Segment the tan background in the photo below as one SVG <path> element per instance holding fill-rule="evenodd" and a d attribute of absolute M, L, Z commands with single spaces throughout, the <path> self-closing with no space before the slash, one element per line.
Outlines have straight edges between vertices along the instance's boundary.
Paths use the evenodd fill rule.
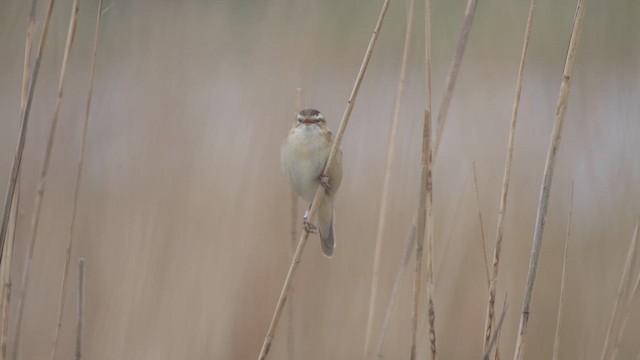
<path fill-rule="evenodd" d="M 103 18 L 83 183 L 81 187 L 74 264 L 79 256 L 86 257 L 87 283 L 85 359 L 256 359 L 289 264 L 289 189 L 280 173 L 279 147 L 292 119 L 295 87 L 304 87 L 306 106 L 320 109 L 336 129 L 382 1 L 116 1 Z M 562 254 L 571 182 L 575 181 L 574 220 L 560 358 L 566 359 L 598 359 L 626 251 L 640 207 L 640 101 L 640 42 L 637 29 L 640 4 L 634 0 L 590 1 L 555 173 L 526 350 L 527 359 L 550 359 L 557 311 Z M 438 343 L 442 360 L 480 358 L 486 293 L 471 163 L 477 163 L 482 211 L 490 255 L 493 250 L 496 219 L 513 92 L 528 5 L 528 1 L 480 1 L 434 172 L 436 307 Z M 296 359 L 362 359 L 378 206 L 403 38 L 406 3 L 393 1 L 343 142 L 345 172 L 336 207 L 337 250 L 332 260 L 322 257 L 317 238 L 312 236 L 295 282 Z M 535 18 L 520 114 L 498 292 L 499 302 L 508 290 L 510 307 L 501 342 L 502 357 L 509 358 L 513 351 L 543 167 L 575 5 L 574 1 L 540 0 Z M 26 308 L 22 359 L 45 359 L 52 341 L 86 96 L 97 1 L 83 0 L 44 205 Z M 391 187 L 390 217 L 383 249 L 379 310 L 386 305 L 403 243 L 417 203 L 422 99 L 422 16 L 417 17 Z M 71 1 L 57 1 L 35 98 L 26 147 L 14 280 L 20 279 L 36 181 L 50 124 Z M 0 2 L 0 182 L 6 185 L 18 127 L 21 73 L 28 0 Z M 465 6 L 462 0 L 433 3 L 434 104 L 438 104 Z M 406 273 L 385 349 L 389 359 L 407 358 L 412 276 Z M 59 359 L 73 356 L 75 285 L 70 286 Z M 640 315 L 635 311 L 619 359 L 633 359 L 639 352 Z M 286 317 L 276 335 L 272 359 L 286 359 Z M 427 350 L 424 315 L 421 321 L 420 355 Z M 37 17 L 41 27 L 45 3 L 41 1 Z M 375 337 L 383 318 L 380 311 L 375 320 Z"/>

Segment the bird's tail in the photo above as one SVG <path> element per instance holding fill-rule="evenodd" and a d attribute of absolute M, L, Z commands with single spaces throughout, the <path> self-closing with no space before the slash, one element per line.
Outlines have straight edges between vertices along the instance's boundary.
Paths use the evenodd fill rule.
<path fill-rule="evenodd" d="M 330 258 L 332 257 L 335 247 L 335 236 L 333 220 L 333 202 L 331 198 L 325 196 L 318 210 L 317 223 L 321 240 L 322 251 L 324 255 Z"/>

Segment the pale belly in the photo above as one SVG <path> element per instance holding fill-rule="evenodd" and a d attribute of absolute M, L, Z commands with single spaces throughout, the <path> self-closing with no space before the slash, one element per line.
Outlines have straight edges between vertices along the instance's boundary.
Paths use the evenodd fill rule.
<path fill-rule="evenodd" d="M 283 172 L 287 180 L 296 193 L 306 201 L 311 202 L 319 185 L 319 179 L 324 169 L 330 150 L 330 145 L 326 142 L 325 138 L 314 131 L 310 131 L 302 129 L 294 129 L 289 135 L 282 147 L 281 152 L 281 162 Z"/>

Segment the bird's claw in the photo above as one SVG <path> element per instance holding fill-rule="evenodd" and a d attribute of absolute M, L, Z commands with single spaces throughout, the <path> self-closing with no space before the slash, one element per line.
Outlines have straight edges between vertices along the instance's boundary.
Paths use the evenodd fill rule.
<path fill-rule="evenodd" d="M 318 233 L 318 231 L 317 227 L 305 219 L 303 222 L 303 226 L 305 231 L 309 233 L 313 233 L 314 234 Z"/>
<path fill-rule="evenodd" d="M 329 176 L 320 175 L 320 183 L 327 192 L 330 192 L 331 190 L 331 186 L 329 182 L 330 178 Z"/>

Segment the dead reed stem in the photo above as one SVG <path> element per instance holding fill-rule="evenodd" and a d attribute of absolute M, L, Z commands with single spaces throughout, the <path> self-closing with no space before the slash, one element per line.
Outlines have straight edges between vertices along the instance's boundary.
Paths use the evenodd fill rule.
<path fill-rule="evenodd" d="M 609 345 L 612 339 L 612 338 L 615 325 L 618 323 L 621 309 L 620 308 L 622 302 L 625 297 L 628 290 L 630 279 L 630 274 L 637 250 L 638 234 L 638 230 L 640 222 L 640 218 L 638 218 L 634 230 L 625 262 L 612 312 L 609 322 L 601 356 L 601 360 L 608 359 Z"/>
<path fill-rule="evenodd" d="M 416 221 L 414 221 L 406 238 L 405 239 L 405 243 L 403 255 L 399 268 L 396 274 L 390 297 L 389 303 L 387 307 L 380 332 L 376 349 L 377 358 L 382 359 L 382 349 L 385 336 L 387 332 L 391 317 L 393 308 L 394 308 L 398 293 L 402 275 L 410 260 L 416 237 Z"/>
<path fill-rule="evenodd" d="M 396 92 L 396 96 L 388 147 L 383 184 L 378 217 L 372 273 L 370 297 L 364 347 L 365 358 L 369 358 L 370 354 L 370 342 L 372 331 L 378 290 L 380 261 L 383 238 L 387 219 L 386 219 L 388 207 L 390 182 L 395 151 L 395 145 L 401 105 L 404 90 L 409 46 L 411 41 L 411 32 L 413 25 L 414 10 L 415 0 L 408 0 L 408 10 L 403 50 L 399 78 Z"/>
<path fill-rule="evenodd" d="M 445 124 L 455 85 L 461 64 L 477 6 L 477 0 L 468 0 L 462 25 L 457 42 L 455 54 L 445 81 L 446 85 L 443 97 L 440 104 L 439 111 L 436 124 L 437 128 L 435 135 L 435 143 L 432 157 L 436 158 Z"/>
<path fill-rule="evenodd" d="M 427 242 L 426 286 L 427 294 L 427 305 L 429 328 L 430 349 L 433 360 L 437 358 L 435 330 L 435 315 L 433 303 L 433 251 L 432 238 L 433 234 L 432 207 L 432 155 L 431 132 L 431 110 L 432 106 L 431 95 L 431 15 L 430 0 L 425 0 L 424 10 L 425 14 L 425 101 L 422 146 L 419 201 L 416 224 L 416 259 L 414 277 L 412 319 L 412 324 L 410 338 L 410 359 L 415 360 L 417 353 L 416 345 L 419 303 L 421 288 L 421 279 L 423 251 L 423 246 L 426 232 Z"/>
<path fill-rule="evenodd" d="M 563 308 L 565 296 L 566 270 L 570 237 L 571 220 L 572 220 L 573 203 L 574 185 L 572 181 L 570 200 L 570 207 L 567 224 L 565 243 L 564 255 L 563 259 L 562 278 L 561 283 L 559 303 L 558 307 L 559 307 L 556 326 L 556 331 L 555 335 L 553 351 L 553 355 L 552 359 L 557 360 L 559 352 L 560 336 L 561 323 L 563 312 Z"/>
<path fill-rule="evenodd" d="M 2 223 L 0 227 L 0 261 L 2 261 L 2 252 L 4 249 L 4 242 L 6 238 L 6 233 L 8 225 L 10 211 L 18 176 L 20 170 L 26 137 L 28 121 L 33 97 L 38 76 L 42 55 L 48 32 L 54 1 L 50 0 L 41 34 L 37 52 L 29 78 L 29 84 L 27 93 L 26 102 L 21 113 L 21 121 L 17 144 L 12 163 L 11 171 L 5 197 L 4 209 Z M 35 19 L 33 25 L 28 24 L 27 37 L 31 35 L 29 32 L 30 25 L 35 29 Z M 32 11 L 35 12 L 35 6 L 32 1 Z"/>
<path fill-rule="evenodd" d="M 64 311 L 64 306 L 66 299 L 66 294 L 68 279 L 68 272 L 75 234 L 75 228 L 79 190 L 82 182 L 83 167 L 90 110 L 93 90 L 97 49 L 100 31 L 100 24 L 102 9 L 102 0 L 99 0 L 97 13 L 91 64 L 88 94 L 85 110 L 82 138 L 74 191 L 72 202 L 72 213 L 70 225 L 69 236 L 66 252 L 65 264 L 61 281 L 60 288 L 56 326 L 50 352 L 50 359 L 54 360 L 56 356 L 59 337 Z"/>
<path fill-rule="evenodd" d="M 4 252 L 4 261 L 0 261 L 0 265 L 3 269 L 2 304 L 1 317 L 2 315 L 2 326 L 0 338 L 0 359 L 7 359 L 7 349 L 9 313 L 12 283 L 11 282 L 11 273 L 13 261 L 13 248 L 15 241 L 15 235 L 17 224 L 20 194 L 19 174 L 17 175 L 12 197 L 9 218 L 5 235 L 3 248 L 0 252 L 0 258 Z M 22 115 L 25 111 L 29 89 L 29 78 L 31 71 L 31 53 L 33 45 L 33 33 L 35 29 L 35 17 L 37 1 L 32 0 L 27 22 L 27 27 L 25 39 L 25 43 L 21 97 L 20 110 Z"/>
<path fill-rule="evenodd" d="M 487 282 L 488 287 L 490 287 L 490 280 L 489 269 L 486 250 L 486 244 L 484 228 L 480 203 L 479 192 L 475 162 L 472 162 L 473 173 L 474 181 L 474 186 L 476 203 L 478 211 L 478 215 L 480 227 L 481 237 L 481 243 L 483 259 L 484 263 Z"/>
<path fill-rule="evenodd" d="M 640 274 L 637 275 L 633 289 L 630 294 L 628 298 L 626 303 L 622 321 L 616 337 L 617 338 L 615 344 L 612 355 L 611 356 L 611 360 L 616 360 L 622 340 L 626 331 L 627 325 L 631 317 L 632 309 L 632 302 L 635 298 L 636 293 L 637 294 L 640 283 Z"/>
<path fill-rule="evenodd" d="M 84 258 L 80 257 L 78 264 L 78 280 L 77 303 L 77 314 L 76 335 L 75 360 L 81 360 L 82 356 L 82 342 L 84 323 L 84 316 L 85 294 L 85 279 L 84 274 L 85 262 Z"/>
<path fill-rule="evenodd" d="M 324 170 L 322 176 L 326 177 L 330 177 L 330 169 L 334 159 L 338 151 L 356 99 L 365 73 L 367 68 L 385 16 L 389 6 L 390 0 L 385 0 L 380 13 L 357 76 L 338 129 Z M 292 281 L 295 276 L 296 271 L 301 260 L 301 256 L 309 236 L 309 232 L 303 231 L 291 263 L 268 330 L 258 358 L 260 360 L 266 359 L 271 346 L 282 311 L 290 292 Z M 311 205 L 309 212 L 309 219 L 313 219 L 317 211 L 318 205 L 321 202 L 324 195 L 324 189 L 319 185 Z"/>
<path fill-rule="evenodd" d="M 383 358 L 382 350 L 384 341 L 395 305 L 397 299 L 401 278 L 404 271 L 410 260 L 413 250 L 416 237 L 416 230 L 417 210 L 409 232 L 404 244 L 403 256 L 397 270 L 395 279 L 389 299 L 380 333 L 378 339 L 377 350 L 377 358 Z M 462 194 L 460 194 L 454 217 L 456 217 L 461 207 L 463 200 Z M 447 240 L 443 257 L 446 257 L 447 250 L 450 243 Z M 445 238 L 450 239 L 454 223 L 448 233 L 450 234 Z M 441 273 L 438 268 L 437 274 Z M 438 275 L 436 275 L 436 280 L 438 279 Z"/>
<path fill-rule="evenodd" d="M 79 8 L 79 0 L 74 0 L 72 7 L 65 48 L 58 85 L 58 89 L 52 123 L 49 134 L 47 144 L 44 161 L 41 169 L 39 182 L 35 198 L 34 211 L 32 218 L 28 248 L 23 270 L 20 294 L 18 302 L 17 328 L 13 340 L 13 359 L 16 359 L 19 340 L 23 322 L 24 307 L 30 271 L 30 265 L 32 260 L 42 205 L 42 200 L 45 188 L 46 180 L 58 121 L 61 102 L 69 55 L 73 43 L 77 22 L 77 16 Z"/>
<path fill-rule="evenodd" d="M 287 343 L 288 359 L 290 360 L 295 359 L 295 349 L 294 306 L 294 297 L 295 288 L 292 284 L 290 297 L 291 297 L 288 309 L 288 334 Z M 296 251 L 297 230 L 299 225 L 298 220 L 298 197 L 294 190 L 290 189 L 290 196 L 291 209 L 290 214 L 291 216 L 290 251 L 292 257 Z M 296 113 L 302 109 L 302 88 L 296 88 L 295 109 Z"/>
<path fill-rule="evenodd" d="M 483 350 L 486 350 L 490 338 L 492 334 L 492 328 L 495 323 L 495 304 L 497 283 L 501 251 L 504 229 L 504 221 L 506 216 L 508 195 L 515 137 L 515 131 L 517 123 L 524 72 L 530 36 L 532 28 L 532 22 L 535 11 L 536 4 L 536 0 L 531 0 L 525 31 L 519 66 L 513 105 L 512 110 L 511 119 L 503 178 L 501 191 L 500 204 L 498 215 L 496 237 L 490 281 L 488 302 L 485 325 L 484 343 Z"/>
<path fill-rule="evenodd" d="M 529 270 L 525 290 L 524 300 L 514 356 L 514 360 L 521 360 L 524 356 L 526 333 L 530 312 L 530 308 L 533 292 L 544 227 L 547 211 L 553 172 L 558 148 L 560 141 L 564 119 L 575 61 L 575 56 L 582 29 L 585 5 L 586 0 L 578 0 L 576 12 L 565 63 L 564 71 L 557 106 L 555 119 L 545 165 L 535 226 Z"/>
<path fill-rule="evenodd" d="M 9 241 L 5 242 L 6 252 L 5 261 L 1 262 L 0 265 L 2 269 L 2 280 L 3 284 L 2 289 L 2 333 L 0 339 L 0 359 L 6 359 L 7 342 L 8 334 L 9 305 L 11 290 L 11 261 L 13 252 L 13 248 L 17 224 L 19 197 L 19 186 L 17 191 L 15 192 L 11 212 L 10 222 L 8 227 L 7 234 Z"/>
<path fill-rule="evenodd" d="M 508 305 L 506 301 L 506 294 L 501 315 L 497 325 L 495 335 L 494 333 L 492 337 L 486 350 L 484 351 L 483 360 L 489 360 L 490 355 L 493 348 L 497 343 L 504 320 L 506 316 L 507 308 L 508 310 Z"/>

